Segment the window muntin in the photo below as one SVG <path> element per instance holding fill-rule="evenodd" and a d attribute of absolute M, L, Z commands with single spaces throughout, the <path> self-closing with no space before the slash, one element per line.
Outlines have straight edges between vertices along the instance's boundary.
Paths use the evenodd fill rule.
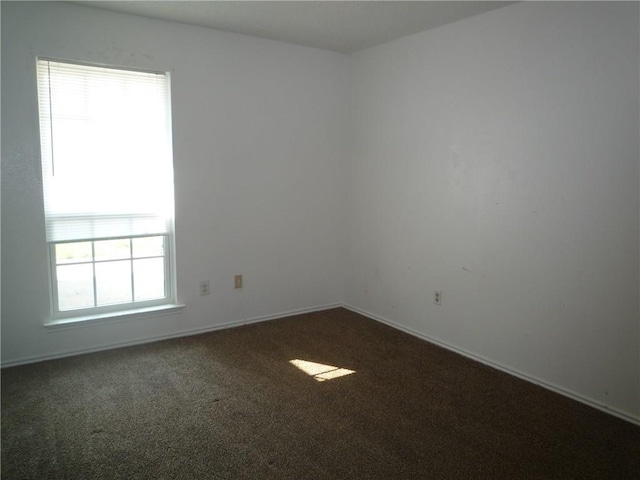
<path fill-rule="evenodd" d="M 51 251 L 55 310 L 61 312 L 92 309 L 102 307 L 111 307 L 124 304 L 132 304 L 136 307 L 151 306 L 165 303 L 170 286 L 168 285 L 169 275 L 168 257 L 165 253 L 168 236 L 153 236 L 151 237 L 133 237 L 60 243 L 51 243 Z"/>
<path fill-rule="evenodd" d="M 53 318 L 63 318 L 174 303 L 175 291 L 173 244 L 173 178 L 170 109 L 169 74 L 84 65 L 48 59 L 37 59 L 38 87 L 44 200 L 47 241 L 50 247 Z"/>

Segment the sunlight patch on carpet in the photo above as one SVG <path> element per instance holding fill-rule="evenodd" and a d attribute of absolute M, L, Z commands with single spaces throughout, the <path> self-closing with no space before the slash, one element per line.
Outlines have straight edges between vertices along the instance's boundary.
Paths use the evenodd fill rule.
<path fill-rule="evenodd" d="M 337 378 L 355 373 L 355 371 L 347 369 L 329 365 L 307 361 L 299 359 L 290 360 L 290 363 L 305 373 L 313 377 L 315 380 L 320 382 Z"/>

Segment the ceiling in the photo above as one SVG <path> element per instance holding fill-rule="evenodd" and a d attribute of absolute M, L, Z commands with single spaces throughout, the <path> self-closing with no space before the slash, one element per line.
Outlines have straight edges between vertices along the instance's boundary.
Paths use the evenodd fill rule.
<path fill-rule="evenodd" d="M 77 1 L 72 2 L 105 9 L 233 32 L 345 53 L 349 53 L 384 43 L 408 35 L 436 27 L 501 7 L 514 2 L 486 1 Z"/>

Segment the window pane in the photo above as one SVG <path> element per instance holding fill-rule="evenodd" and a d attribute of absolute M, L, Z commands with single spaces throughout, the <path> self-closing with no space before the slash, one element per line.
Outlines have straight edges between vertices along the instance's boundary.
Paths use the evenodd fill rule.
<path fill-rule="evenodd" d="M 58 293 L 58 307 L 61 311 L 77 309 L 90 307 L 94 307 L 93 282 L 93 271 L 92 264 L 82 264 L 76 265 L 58 266 L 56 269 Z"/>
<path fill-rule="evenodd" d="M 38 58 L 37 63 L 38 102 L 40 121 L 42 179 L 46 232 L 56 299 L 54 317 L 63 318 L 86 314 L 89 309 L 105 313 L 164 303 L 174 297 L 173 286 L 171 249 L 166 247 L 172 246 L 174 204 L 169 75 L 162 72 L 145 72 L 116 68 L 84 65 Z M 60 314 L 60 309 L 81 311 Z M 80 269 L 61 269 L 73 266 L 85 266 Z"/>
<path fill-rule="evenodd" d="M 118 239 L 114 240 L 95 241 L 95 261 L 106 260 L 126 259 L 130 258 L 130 239 Z"/>
<path fill-rule="evenodd" d="M 156 236 L 154 237 L 133 238 L 133 258 L 159 256 L 164 256 L 164 236 Z"/>
<path fill-rule="evenodd" d="M 130 302 L 132 301 L 131 284 L 131 261 L 122 261 L 99 263 L 95 264 L 96 276 L 97 302 L 98 306 L 113 304 Z"/>
<path fill-rule="evenodd" d="M 156 299 L 165 297 L 165 283 L 164 258 L 153 258 L 149 259 L 134 260 L 134 279 L 135 301 Z"/>
<path fill-rule="evenodd" d="M 56 244 L 55 246 L 56 264 L 75 263 L 83 262 L 92 260 L 92 251 L 91 242 L 77 242 L 73 243 Z"/>

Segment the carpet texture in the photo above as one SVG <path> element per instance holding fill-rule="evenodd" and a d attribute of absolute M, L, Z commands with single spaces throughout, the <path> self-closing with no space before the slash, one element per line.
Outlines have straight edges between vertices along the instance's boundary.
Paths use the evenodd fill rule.
<path fill-rule="evenodd" d="M 333 309 L 223 331 L 5 369 L 2 373 L 2 479 L 562 479 L 640 479 L 640 429 L 636 426 L 343 309 Z M 323 380 L 339 372 L 312 376 L 289 361 L 301 360 L 352 370 L 352 374 Z"/>

